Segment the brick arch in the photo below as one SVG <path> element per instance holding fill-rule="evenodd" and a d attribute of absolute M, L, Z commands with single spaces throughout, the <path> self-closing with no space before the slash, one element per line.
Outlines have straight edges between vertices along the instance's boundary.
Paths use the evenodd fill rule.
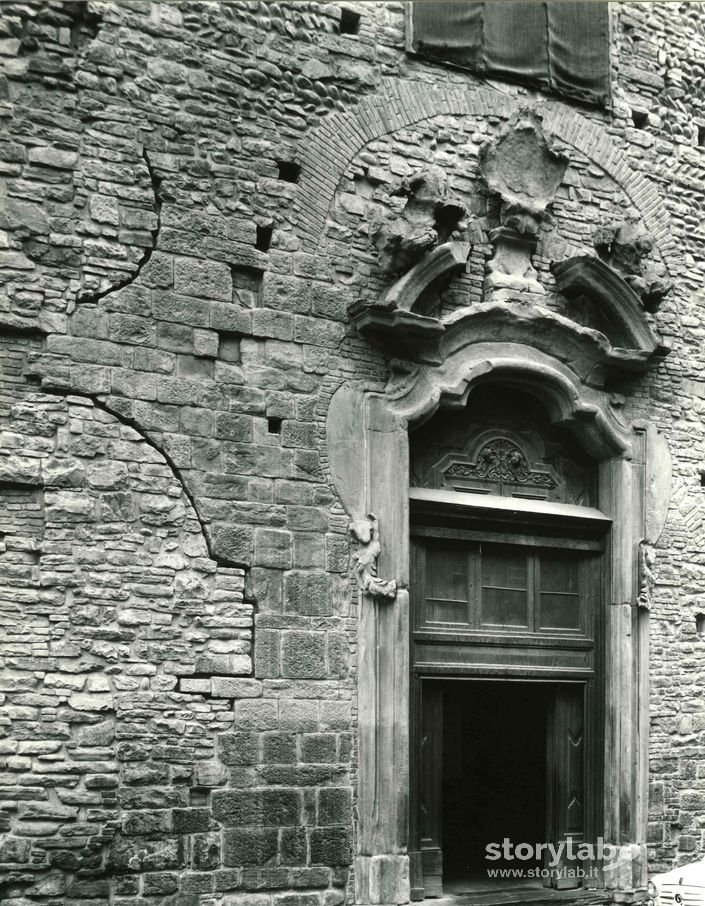
<path fill-rule="evenodd" d="M 311 252 L 318 246 L 337 185 L 350 162 L 369 142 L 418 122 L 441 115 L 471 116 L 508 118 L 528 103 L 527 98 L 515 98 L 485 87 L 433 89 L 385 78 L 381 83 L 379 94 L 362 99 L 353 111 L 332 115 L 324 120 L 302 150 L 300 187 L 295 205 L 303 247 Z M 543 100 L 535 105 L 542 115 L 546 129 L 577 149 L 605 171 L 619 184 L 642 215 L 645 225 L 654 238 L 669 270 L 675 272 L 680 255 L 673 237 L 669 218 L 656 189 L 644 176 L 630 168 L 626 152 L 616 145 L 602 125 L 565 106 Z"/>

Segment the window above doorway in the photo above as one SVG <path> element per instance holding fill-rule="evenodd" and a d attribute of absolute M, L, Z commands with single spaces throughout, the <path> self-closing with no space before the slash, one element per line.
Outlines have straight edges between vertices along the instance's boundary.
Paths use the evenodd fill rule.
<path fill-rule="evenodd" d="M 470 629 L 495 632 L 551 633 L 586 634 L 588 606 L 591 602 L 589 573 L 595 562 L 588 552 L 574 552 L 485 543 L 450 543 L 446 540 L 426 538 L 421 544 L 423 550 L 419 567 L 423 577 L 422 609 L 419 628 Z"/>

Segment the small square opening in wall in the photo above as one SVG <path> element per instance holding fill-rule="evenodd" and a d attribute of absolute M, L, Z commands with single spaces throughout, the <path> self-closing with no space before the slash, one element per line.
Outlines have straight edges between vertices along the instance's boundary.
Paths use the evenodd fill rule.
<path fill-rule="evenodd" d="M 256 240 L 255 245 L 256 249 L 263 252 L 267 252 L 270 249 L 273 232 L 273 224 L 269 224 L 256 227 Z"/>
<path fill-rule="evenodd" d="M 361 16 L 360 14 L 346 8 L 342 8 L 339 26 L 339 30 L 340 34 L 357 35 L 359 31 Z"/>
<path fill-rule="evenodd" d="M 705 124 L 699 124 L 697 127 L 697 138 L 698 146 L 702 147 L 705 146 Z"/>
<path fill-rule="evenodd" d="M 283 418 L 279 417 L 268 417 L 267 419 L 268 433 L 277 435 L 281 434 Z"/>
<path fill-rule="evenodd" d="M 701 469 L 699 472 L 700 481 L 700 485 L 701 487 L 705 487 L 705 469 Z"/>
<path fill-rule="evenodd" d="M 705 613 L 698 613 L 695 617 L 696 627 L 696 631 L 699 636 L 705 635 Z"/>
<path fill-rule="evenodd" d="M 277 161 L 278 175 L 278 179 L 284 181 L 291 183 L 296 183 L 298 182 L 301 169 L 300 165 L 291 161 Z"/>
<path fill-rule="evenodd" d="M 646 128 L 648 121 L 648 111 L 641 109 L 633 109 L 631 114 L 633 123 L 636 128 Z"/>

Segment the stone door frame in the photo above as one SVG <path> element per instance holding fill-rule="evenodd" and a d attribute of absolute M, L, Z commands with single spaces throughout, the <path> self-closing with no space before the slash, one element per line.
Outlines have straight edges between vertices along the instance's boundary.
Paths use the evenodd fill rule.
<path fill-rule="evenodd" d="M 613 523 L 606 551 L 608 597 L 605 603 L 603 656 L 605 688 L 604 841 L 618 847 L 618 855 L 604 877 L 606 886 L 627 892 L 645 883 L 648 768 L 648 590 L 642 569 L 644 544 L 656 541 L 665 517 L 670 485 L 670 462 L 666 443 L 653 426 L 640 422 L 628 425 L 616 418 L 606 393 L 587 386 L 560 360 L 527 344 L 474 342 L 455 344 L 441 366 L 423 366 L 390 382 L 386 389 L 344 384 L 333 397 L 327 420 L 332 476 L 350 516 L 360 519 L 370 512 L 378 519 L 380 548 L 376 574 L 398 582 L 394 600 L 361 590 L 359 615 L 358 704 L 359 770 L 355 859 L 355 902 L 362 904 L 401 904 L 409 901 L 410 700 L 409 553 L 409 427 L 427 420 L 440 406 L 463 406 L 477 381 L 494 381 L 506 388 L 519 386 L 542 402 L 552 422 L 569 427 L 585 450 L 598 460 L 598 496 L 601 510 Z M 361 454 L 352 462 L 350 453 L 354 448 Z"/>

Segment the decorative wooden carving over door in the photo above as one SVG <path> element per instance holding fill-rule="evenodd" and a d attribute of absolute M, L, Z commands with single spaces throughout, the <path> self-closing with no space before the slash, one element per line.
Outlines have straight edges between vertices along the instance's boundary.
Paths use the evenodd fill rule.
<path fill-rule="evenodd" d="M 415 433 L 412 448 L 411 486 L 584 505 L 590 505 L 594 499 L 591 464 L 566 438 L 546 424 L 545 416 L 534 400 L 519 391 L 503 391 L 493 388 L 491 392 L 478 388 L 465 411 L 443 413 L 434 417 L 433 426 L 424 426 Z"/>

